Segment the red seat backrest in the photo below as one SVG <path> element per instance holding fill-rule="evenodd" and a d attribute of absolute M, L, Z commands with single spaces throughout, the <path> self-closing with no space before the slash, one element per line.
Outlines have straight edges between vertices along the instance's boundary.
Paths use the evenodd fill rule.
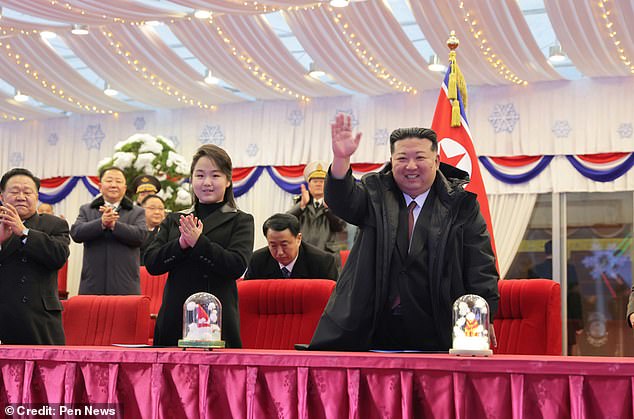
<path fill-rule="evenodd" d="M 241 339 L 244 348 L 267 349 L 293 349 L 295 343 L 309 343 L 328 300 L 336 284 L 333 280 L 311 279 L 267 279 L 265 280 L 247 280 L 238 282 Z"/>
<path fill-rule="evenodd" d="M 494 353 L 507 354 L 562 355 L 562 345 L 561 297 L 559 284 L 551 280 L 543 279 L 523 279 L 519 280 L 500 280 L 498 284 L 500 297 L 497 314 L 494 319 L 494 326 L 497 338 L 498 348 L 493 348 Z"/>
<path fill-rule="evenodd" d="M 350 250 L 341 250 L 340 253 L 341 265 L 342 269 L 346 262 L 350 252 Z"/>
<path fill-rule="evenodd" d="M 150 320 L 148 334 L 150 340 L 153 340 L 154 329 L 157 315 L 161 307 L 164 289 L 167 280 L 168 274 L 154 275 L 149 274 L 144 266 L 140 266 L 140 280 L 141 294 L 150 297 Z"/>
<path fill-rule="evenodd" d="M 57 278 L 58 284 L 58 293 L 61 298 L 66 298 L 68 294 L 67 287 L 68 262 L 68 260 L 63 266 L 63 267 L 59 269 Z"/>
<path fill-rule="evenodd" d="M 149 309 L 150 299 L 146 296 L 134 295 L 99 296 L 93 295 L 79 295 L 63 301 L 64 310 L 62 314 L 63 327 L 65 332 L 67 345 L 109 345 L 114 343 L 131 344 L 147 344 L 147 333 L 150 316 Z"/>

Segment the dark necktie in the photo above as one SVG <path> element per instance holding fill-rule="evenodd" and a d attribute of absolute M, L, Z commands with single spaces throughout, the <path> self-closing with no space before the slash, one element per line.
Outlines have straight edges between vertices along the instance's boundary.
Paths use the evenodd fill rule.
<path fill-rule="evenodd" d="M 319 209 L 320 205 L 319 201 L 315 201 L 315 209 Z"/>
<path fill-rule="evenodd" d="M 412 201 L 408 206 L 408 242 L 411 243 L 411 239 L 415 221 L 414 216 L 414 210 L 417 206 L 416 201 Z"/>
<path fill-rule="evenodd" d="M 283 278 L 289 278 L 291 273 L 286 267 L 282 267 L 281 270 Z"/>

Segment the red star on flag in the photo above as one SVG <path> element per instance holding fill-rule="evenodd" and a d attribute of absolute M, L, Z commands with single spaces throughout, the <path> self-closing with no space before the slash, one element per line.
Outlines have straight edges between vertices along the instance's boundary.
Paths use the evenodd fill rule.
<path fill-rule="evenodd" d="M 441 145 L 440 150 L 440 161 L 455 167 L 458 167 L 458 164 L 466 154 L 467 153 L 464 153 L 458 154 L 452 157 L 448 157 L 445 152 Z"/>

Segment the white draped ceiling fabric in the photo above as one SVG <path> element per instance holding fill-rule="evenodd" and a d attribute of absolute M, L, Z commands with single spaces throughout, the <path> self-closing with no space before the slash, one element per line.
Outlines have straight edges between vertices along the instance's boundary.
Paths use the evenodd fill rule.
<path fill-rule="evenodd" d="M 291 30 L 318 67 L 326 71 L 337 83 L 357 93 L 372 96 L 402 92 L 410 93 L 437 88 L 441 75 L 426 70 L 427 57 L 422 57 L 383 1 L 352 2 L 348 8 L 334 9 L 319 1 L 173 0 L 181 6 L 214 11 L 212 20 L 197 20 L 181 12 L 169 11 L 133 1 L 68 0 L 63 2 L 36 0 L 2 0 L 0 5 L 59 25 L 42 25 L 3 18 L 0 25 L 7 34 L 3 39 L 4 46 L 11 45 L 12 57 L 3 48 L 3 79 L 43 103 L 62 110 L 78 113 L 129 112 L 135 107 L 103 95 L 99 88 L 90 85 L 36 34 L 41 30 L 56 30 L 75 54 L 96 73 L 127 96 L 152 108 L 210 107 L 246 100 L 226 89 L 203 85 L 201 76 L 169 47 L 151 28 L 141 26 L 146 21 L 159 21 L 167 24 L 179 40 L 203 64 L 234 88 L 256 99 L 267 100 L 327 97 L 340 94 L 337 90 L 305 75 L 305 70 L 292 56 L 261 15 L 280 9 Z M 454 29 L 460 41 L 459 60 L 470 86 L 496 86 L 561 80 L 540 49 L 516 0 L 503 2 L 411 0 L 409 4 L 416 22 L 433 50 L 441 57 L 446 57 L 446 37 Z M 545 9 L 564 50 L 582 74 L 592 77 L 631 76 L 632 70 L 625 64 L 634 52 L 634 42 L 627 22 L 634 17 L 632 1 L 578 2 L 571 0 L 545 0 Z M 39 111 L 30 112 L 11 102 L 2 105 L 2 111 L 29 119 L 47 117 Z M 69 35 L 72 24 L 90 25 L 90 35 L 82 37 Z M 26 74 L 23 63 L 29 63 L 32 72 Z M 68 94 L 61 97 L 59 89 Z M 83 105 L 69 101 L 69 97 Z"/>
<path fill-rule="evenodd" d="M 111 154 L 116 143 L 139 131 L 171 137 L 180 153 L 189 157 L 201 143 L 212 142 L 226 148 L 236 167 L 303 164 L 314 159 L 330 159 L 329 125 L 338 111 L 352 115 L 354 128 L 364 133 L 362 145 L 354 157 L 354 162 L 383 162 L 388 156 L 387 135 L 397 126 L 430 125 L 443 74 L 427 71 L 427 62 L 383 0 L 352 1 L 348 8 L 332 9 L 323 0 L 169 0 L 180 7 L 213 11 L 213 19 L 199 20 L 186 13 L 128 0 L 0 0 L 1 7 L 48 21 L 44 25 L 6 16 L 0 19 L 0 79 L 43 104 L 71 114 L 64 115 L 21 103 L 0 91 L 0 173 L 14 166 L 28 167 L 42 177 L 95 175 L 97 162 Z M 519 185 L 504 184 L 482 169 L 488 192 L 500 197 L 491 201 L 494 214 L 516 213 L 508 208 L 527 208 L 515 230 L 504 227 L 513 217 L 496 216 L 495 231 L 516 231 L 497 240 L 515 250 L 536 193 L 580 191 L 634 191 L 634 173 L 629 172 L 612 182 L 599 183 L 579 175 L 564 155 L 634 151 L 632 128 L 634 116 L 634 31 L 634 2 L 622 0 L 544 0 L 545 9 L 561 47 L 585 79 L 567 81 L 548 62 L 516 1 L 449 0 L 407 0 L 416 24 L 440 61 L 447 61 L 447 34 L 453 29 L 459 38 L 458 61 L 471 89 L 467 113 L 477 152 L 487 156 L 555 155 L 550 165 L 537 178 Z M 287 210 L 291 199 L 264 173 L 254 188 L 237 200 L 242 209 L 255 214 L 257 226 L 271 213 Z M 267 21 L 265 14 L 278 10 L 294 36 L 318 68 L 327 72 L 336 86 L 310 77 Z M 38 34 L 43 30 L 55 31 L 70 49 L 93 72 L 133 101 L 127 101 L 104 95 L 100 86 L 85 78 Z M 163 21 L 181 44 L 226 85 L 205 85 L 203 75 L 172 49 L 147 21 Z M 73 223 L 80 205 L 91 197 L 80 185 L 55 209 Z M 81 246 L 72 245 L 70 288 L 74 293 L 81 257 Z M 82 37 L 69 34 L 73 24 L 89 25 L 90 33 Z M 504 252 L 503 271 L 507 270 L 514 251 Z M 264 245 L 264 238 L 256 233 L 256 246 Z"/>

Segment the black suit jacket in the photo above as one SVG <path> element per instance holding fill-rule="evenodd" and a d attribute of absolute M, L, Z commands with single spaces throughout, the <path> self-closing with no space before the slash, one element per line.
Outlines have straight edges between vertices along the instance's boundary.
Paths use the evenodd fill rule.
<path fill-rule="evenodd" d="M 298 257 L 289 278 L 326 279 L 336 280 L 338 275 L 333 255 L 302 241 L 299 251 Z M 254 252 L 244 279 L 276 279 L 283 278 L 279 264 L 272 256 L 267 246 Z"/>
<path fill-rule="evenodd" d="M 39 344 L 64 345 L 65 341 L 61 318 L 62 307 L 58 297 L 57 272 L 65 263 L 69 255 L 69 227 L 65 220 L 49 214 L 35 214 L 23 223 L 30 230 L 25 245 L 15 234 L 4 242 L 0 250 L 0 340 L 4 344 Z"/>
<path fill-rule="evenodd" d="M 145 266 L 149 273 L 155 275 L 169 272 L 164 291 L 162 303 L 156 323 L 154 335 L 154 344 L 162 346 L 175 346 L 182 337 L 183 305 L 187 298 L 196 292 L 209 292 L 219 299 L 222 305 L 222 337 L 228 348 L 241 348 L 237 289 L 236 281 L 244 272 L 253 249 L 254 223 L 252 216 L 225 204 L 202 220 L 204 226 L 202 234 L 193 248 L 181 249 L 178 240 L 180 236 L 179 228 L 179 217 L 183 214 L 193 213 L 192 209 L 170 214 L 162 223 L 158 232 L 145 254 Z"/>

